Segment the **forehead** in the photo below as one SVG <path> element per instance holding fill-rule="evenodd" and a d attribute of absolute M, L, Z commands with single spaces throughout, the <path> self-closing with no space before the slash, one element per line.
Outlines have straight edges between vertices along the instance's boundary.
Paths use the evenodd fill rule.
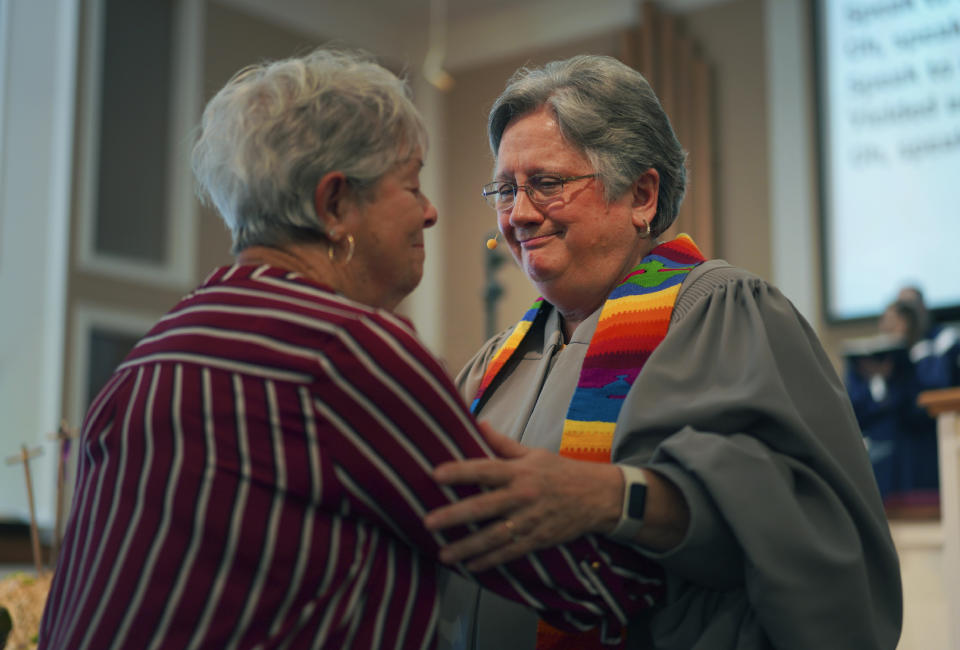
<path fill-rule="evenodd" d="M 512 119 L 503 132 L 498 153 L 495 171 L 496 178 L 513 177 L 519 175 L 527 176 L 547 172 L 569 174 L 591 172 L 590 163 L 586 155 L 567 141 L 563 136 L 553 112 L 544 106 L 534 111 L 523 114 Z"/>
<path fill-rule="evenodd" d="M 422 153 L 419 148 L 412 152 L 409 157 L 401 160 L 395 166 L 392 171 L 396 174 L 403 176 L 414 176 L 419 174 L 424 165 Z"/>

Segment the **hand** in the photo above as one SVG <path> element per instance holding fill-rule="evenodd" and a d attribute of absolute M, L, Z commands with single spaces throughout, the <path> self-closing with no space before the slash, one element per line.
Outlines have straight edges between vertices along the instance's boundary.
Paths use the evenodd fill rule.
<path fill-rule="evenodd" d="M 435 530 L 472 522 L 489 522 L 476 532 L 440 550 L 441 562 L 452 564 L 468 560 L 466 568 L 471 571 L 481 571 L 522 556 L 534 550 L 562 543 L 590 532 L 609 532 L 615 527 L 622 505 L 623 480 L 620 470 L 615 465 L 572 460 L 541 449 L 531 449 L 495 432 L 488 425 L 480 424 L 481 432 L 501 459 L 470 460 L 442 464 L 434 470 L 434 479 L 445 485 L 470 484 L 488 486 L 491 490 L 430 512 L 425 518 L 426 528 Z"/>

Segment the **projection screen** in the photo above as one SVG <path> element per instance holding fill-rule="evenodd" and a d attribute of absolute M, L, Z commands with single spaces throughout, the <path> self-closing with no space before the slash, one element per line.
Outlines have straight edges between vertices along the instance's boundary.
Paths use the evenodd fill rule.
<path fill-rule="evenodd" d="M 814 0 L 819 111 L 821 202 L 825 314 L 831 323 L 875 316 L 893 299 L 899 286 L 914 285 L 922 289 L 929 305 L 941 319 L 960 319 L 960 0 Z"/>

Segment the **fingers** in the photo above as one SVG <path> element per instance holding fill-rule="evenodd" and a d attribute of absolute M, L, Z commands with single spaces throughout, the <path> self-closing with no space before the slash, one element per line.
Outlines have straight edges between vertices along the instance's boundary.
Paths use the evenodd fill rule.
<path fill-rule="evenodd" d="M 432 511 L 425 516 L 424 523 L 428 530 L 438 530 L 453 526 L 502 517 L 517 505 L 511 497 L 499 491 L 478 494 Z"/>
<path fill-rule="evenodd" d="M 509 481 L 513 475 L 512 469 L 505 460 L 493 459 L 476 459 L 444 463 L 434 469 L 434 479 L 443 484 L 459 484 L 470 483 L 491 486 L 500 486 Z M 495 431 L 488 423 L 480 422 L 478 427 L 484 438 L 496 454 L 504 459 L 515 459 L 527 455 L 531 450 L 519 443 Z"/>
<path fill-rule="evenodd" d="M 482 571 L 497 565 L 525 555 L 532 550 L 532 546 L 522 533 L 519 525 L 514 519 L 506 518 L 496 520 L 479 531 L 441 549 L 438 558 L 446 564 L 454 564 L 468 560 L 465 566 L 469 571 Z"/>
<path fill-rule="evenodd" d="M 495 487 L 505 484 L 512 478 L 513 472 L 507 461 L 492 459 L 478 459 L 443 463 L 435 468 L 433 474 L 435 480 L 440 483 L 448 485 L 465 484 L 474 484 Z"/>
<path fill-rule="evenodd" d="M 469 497 L 430 512 L 424 519 L 425 526 L 432 531 L 452 526 L 487 520 L 500 517 L 517 507 L 517 499 L 524 495 L 508 488 L 516 476 L 517 470 L 509 461 L 489 459 L 445 463 L 434 469 L 434 477 L 441 485 L 479 485 L 491 488 L 499 488 Z"/>

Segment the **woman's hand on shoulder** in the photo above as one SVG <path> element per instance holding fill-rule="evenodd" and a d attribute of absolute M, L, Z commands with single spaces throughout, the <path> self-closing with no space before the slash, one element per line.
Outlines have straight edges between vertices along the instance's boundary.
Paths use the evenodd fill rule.
<path fill-rule="evenodd" d="M 591 532 L 611 532 L 619 518 L 622 501 L 623 480 L 620 470 L 614 465 L 573 460 L 545 450 L 527 448 L 481 424 L 481 429 L 488 443 L 501 458 L 460 461 L 439 465 L 434 472 L 435 480 L 444 485 L 472 484 L 486 486 L 490 490 L 428 513 L 424 522 L 428 529 L 435 530 L 471 523 L 479 525 L 477 531 L 441 549 L 439 559 L 446 564 L 465 562 L 468 570 L 481 571 L 512 560 L 538 549 L 559 544 Z"/>

